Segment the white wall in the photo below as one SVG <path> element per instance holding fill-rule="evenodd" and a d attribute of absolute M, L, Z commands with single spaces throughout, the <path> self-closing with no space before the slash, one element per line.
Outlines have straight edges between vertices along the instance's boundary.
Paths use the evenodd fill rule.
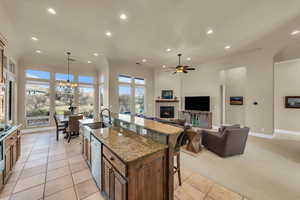
<path fill-rule="evenodd" d="M 274 103 L 275 121 L 275 129 L 294 131 L 300 132 L 300 122 L 299 124 L 300 116 L 300 109 L 291 109 L 285 108 L 285 96 L 300 96 L 300 77 L 299 79 L 300 71 L 300 60 L 290 60 L 292 61 L 287 61 L 274 64 L 275 84 L 275 99 Z"/>
<path fill-rule="evenodd" d="M 245 100 L 245 125 L 250 127 L 253 132 L 272 134 L 274 129 L 274 114 L 273 103 L 274 99 L 273 60 L 274 52 L 269 50 L 256 50 L 251 52 L 228 57 L 200 65 L 196 71 L 185 74 L 182 75 L 182 88 L 181 92 L 182 96 L 195 95 L 207 95 L 211 96 L 211 110 L 213 113 L 213 125 L 218 126 L 220 125 L 220 86 L 222 81 L 220 75 L 220 71 L 238 67 L 245 66 L 247 70 L 247 77 L 246 75 L 247 82 L 245 85 L 245 96 L 247 97 Z M 258 101 L 257 105 L 252 104 Z M 163 88 L 164 84 L 159 86 Z M 178 83 L 175 78 L 174 81 Z M 163 82 L 158 83 L 162 84 Z"/>
<path fill-rule="evenodd" d="M 230 105 L 230 97 L 233 96 L 243 96 L 245 101 L 247 97 L 245 96 L 246 78 L 246 67 L 237 67 L 239 68 L 234 68 L 222 71 L 223 72 L 223 84 L 225 87 L 225 124 L 239 124 L 244 125 L 245 123 L 245 104 L 243 105 Z"/>
<path fill-rule="evenodd" d="M 155 107 L 154 102 L 154 70 L 151 68 L 138 65 L 134 64 L 135 63 L 116 62 L 110 61 L 109 64 L 109 72 L 110 76 L 109 81 L 109 100 L 111 108 L 113 112 L 119 112 L 118 91 L 118 76 L 121 74 L 128 75 L 134 77 L 144 78 L 146 81 L 146 94 L 145 103 L 146 115 L 150 116 L 154 116 Z"/>

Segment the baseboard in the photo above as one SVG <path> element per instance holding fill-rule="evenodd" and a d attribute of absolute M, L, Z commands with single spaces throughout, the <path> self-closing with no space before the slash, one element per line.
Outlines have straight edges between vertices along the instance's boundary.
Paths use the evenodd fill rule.
<path fill-rule="evenodd" d="M 23 134 L 37 132 L 45 131 L 54 130 L 57 128 L 53 126 L 49 127 L 34 128 L 25 129 L 21 130 L 22 135 Z"/>
<path fill-rule="evenodd" d="M 250 132 L 249 135 L 252 136 L 264 138 L 271 139 L 274 137 L 272 133 L 272 135 L 268 134 L 260 133 Z"/>
<path fill-rule="evenodd" d="M 274 133 L 278 133 L 287 134 L 300 136 L 300 132 L 287 130 L 279 129 L 275 129 Z"/>

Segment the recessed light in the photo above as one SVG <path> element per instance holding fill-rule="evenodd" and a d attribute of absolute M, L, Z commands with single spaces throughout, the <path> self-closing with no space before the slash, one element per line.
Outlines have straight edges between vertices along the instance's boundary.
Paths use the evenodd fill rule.
<path fill-rule="evenodd" d="M 209 29 L 208 31 L 207 29 L 207 34 L 209 35 L 214 33 L 213 29 Z"/>
<path fill-rule="evenodd" d="M 48 12 L 51 14 L 55 15 L 56 13 L 56 11 L 52 8 L 48 8 Z"/>
<path fill-rule="evenodd" d="M 91 64 L 93 62 L 91 61 L 87 61 L 88 64 Z"/>
<path fill-rule="evenodd" d="M 143 64 L 144 63 L 148 61 L 145 59 L 142 60 Z"/>
<path fill-rule="evenodd" d="M 169 52 L 172 50 L 169 48 L 167 48 L 166 51 Z"/>
<path fill-rule="evenodd" d="M 125 14 L 121 14 L 120 17 L 120 19 L 125 20 L 127 19 L 127 15 Z"/>
<path fill-rule="evenodd" d="M 98 56 L 100 55 L 97 53 L 93 53 L 93 55 L 97 57 Z"/>
<path fill-rule="evenodd" d="M 166 65 L 162 65 L 163 68 L 166 68 Z"/>
<path fill-rule="evenodd" d="M 108 31 L 104 34 L 107 34 L 105 35 L 109 37 L 113 34 L 112 33 Z"/>
<path fill-rule="evenodd" d="M 33 36 L 33 37 L 30 38 L 34 41 L 38 41 L 38 38 L 37 38 Z"/>
<path fill-rule="evenodd" d="M 189 57 L 188 56 L 187 61 L 191 61 L 191 58 Z"/>
<path fill-rule="evenodd" d="M 41 50 L 36 50 L 35 52 L 39 54 L 43 53 L 42 52 Z"/>
<path fill-rule="evenodd" d="M 232 46 L 228 45 L 223 48 L 227 49 L 230 49 L 231 47 Z"/>
<path fill-rule="evenodd" d="M 290 34 L 292 35 L 296 35 L 300 33 L 300 31 L 299 30 L 295 30 Z"/>

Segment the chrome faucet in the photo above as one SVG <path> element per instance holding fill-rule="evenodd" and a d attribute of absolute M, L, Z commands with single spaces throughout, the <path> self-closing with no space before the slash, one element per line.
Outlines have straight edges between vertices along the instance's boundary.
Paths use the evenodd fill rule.
<path fill-rule="evenodd" d="M 107 108 L 105 108 L 101 110 L 100 113 L 100 119 L 103 123 L 104 121 L 103 116 L 103 112 L 106 111 L 108 111 L 109 123 L 110 124 L 112 124 L 111 115 L 111 111 Z"/>

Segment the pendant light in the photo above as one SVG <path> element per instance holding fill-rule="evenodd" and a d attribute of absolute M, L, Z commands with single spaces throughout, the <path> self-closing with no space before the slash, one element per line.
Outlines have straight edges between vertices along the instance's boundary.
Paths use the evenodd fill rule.
<path fill-rule="evenodd" d="M 75 61 L 71 58 L 70 57 L 71 53 L 69 52 L 67 52 L 67 81 L 60 81 L 59 84 L 60 87 L 65 89 L 69 89 L 70 90 L 75 88 L 78 87 L 78 84 L 71 81 L 70 78 L 70 61 Z"/>

